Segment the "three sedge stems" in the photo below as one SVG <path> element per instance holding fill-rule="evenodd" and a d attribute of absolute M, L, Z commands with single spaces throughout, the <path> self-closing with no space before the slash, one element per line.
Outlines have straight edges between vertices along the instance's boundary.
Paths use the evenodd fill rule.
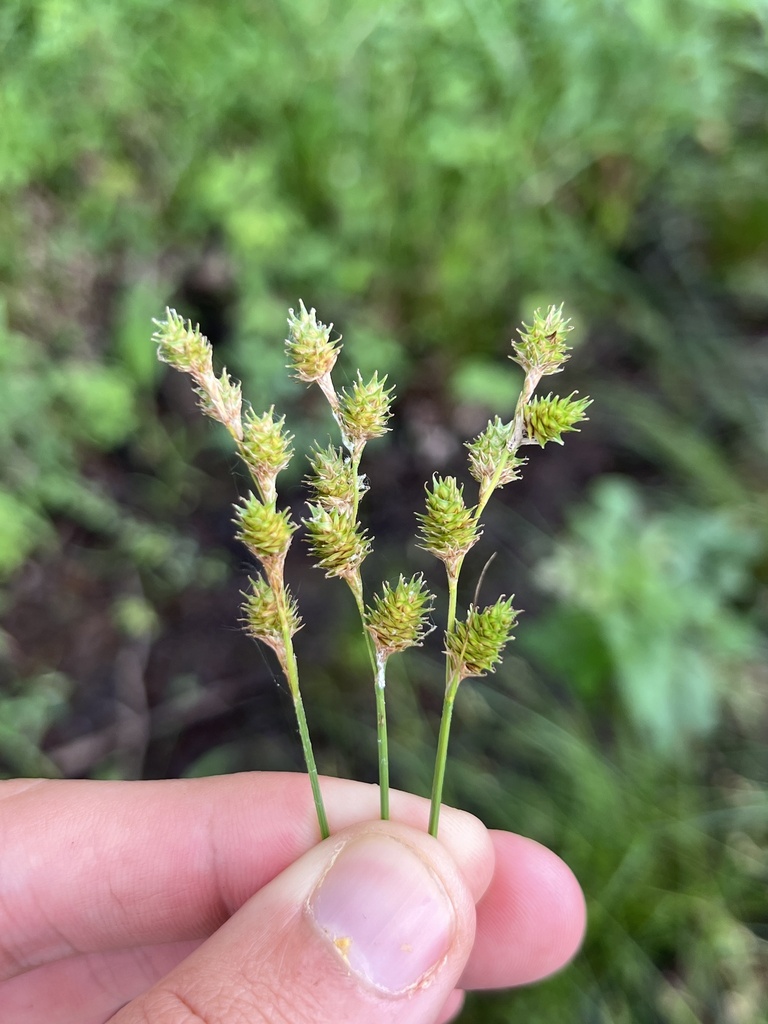
<path fill-rule="evenodd" d="M 378 653 L 367 627 L 361 575 L 358 568 L 354 575 L 347 578 L 363 627 L 375 688 L 381 820 L 389 820 L 389 768 L 385 689 L 385 675 L 386 657 Z M 283 586 L 280 586 L 278 603 L 286 652 L 286 674 L 293 698 L 300 735 L 322 837 L 327 839 L 329 830 L 298 682 L 298 673 L 293 646 L 288 627 Z M 445 693 L 438 739 L 432 787 L 428 832 L 437 837 L 453 711 L 461 676 L 459 667 L 452 671 L 450 660 L 446 660 Z M 482 490 L 473 518 L 478 522 L 508 463 L 522 444 L 524 435 L 524 411 L 540 379 L 540 374 L 531 372 L 526 377 L 515 410 L 513 432 L 506 451 L 487 486 Z M 459 578 L 464 559 L 463 554 L 454 566 L 446 569 L 449 600 L 445 634 L 450 634 L 455 627 Z M 353 520 L 358 519 L 359 491 L 356 485 L 363 447 L 354 446 L 351 455 L 353 479 L 355 483 L 353 511 Z M 337 403 L 330 401 L 334 417 L 339 422 Z"/>

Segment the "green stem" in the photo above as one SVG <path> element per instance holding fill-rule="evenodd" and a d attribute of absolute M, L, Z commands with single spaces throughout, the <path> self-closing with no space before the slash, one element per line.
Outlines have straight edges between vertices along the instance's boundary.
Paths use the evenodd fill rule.
<path fill-rule="evenodd" d="M 442 711 L 432 787 L 430 813 L 428 832 L 433 836 L 437 836 L 447 758 L 448 745 L 454 704 L 459 680 L 454 678 L 447 686 Z"/>
<path fill-rule="evenodd" d="M 298 667 L 288 622 L 284 585 L 282 578 L 282 567 L 278 574 L 274 573 L 269 580 L 275 595 L 281 626 L 284 653 L 284 657 L 280 659 L 293 700 L 304 758 L 308 773 L 322 839 L 329 838 L 330 832 L 319 783 L 319 779 L 299 684 Z"/>
<path fill-rule="evenodd" d="M 382 820 L 388 820 L 390 815 L 389 806 L 389 776 L 388 739 L 386 715 L 385 686 L 386 656 L 378 656 L 377 661 L 377 675 L 375 688 L 377 719 L 377 740 L 380 788 L 380 812 Z"/>
<path fill-rule="evenodd" d="M 304 756 L 309 777 L 322 840 L 328 838 L 330 832 L 319 783 L 319 779 L 310 738 L 302 697 L 298 689 L 293 692 L 294 705 Z"/>
<path fill-rule="evenodd" d="M 382 820 L 389 820 L 389 771 L 384 669 L 385 659 L 383 663 L 379 659 L 372 636 L 366 626 L 365 610 L 361 577 L 358 570 L 354 577 L 347 577 L 347 581 L 355 600 L 366 641 L 366 645 L 373 674 L 375 693 L 377 720 L 377 741 L 379 766 L 380 812 Z"/>
<path fill-rule="evenodd" d="M 441 719 L 432 788 L 429 830 L 430 834 L 437 836 L 440 809 L 447 757 L 448 744 L 455 698 L 460 680 L 456 675 L 452 676 L 450 662 L 446 654 L 446 687 Z M 541 376 L 539 371 L 527 373 L 515 410 L 513 435 L 508 448 L 487 485 L 482 487 L 473 518 L 478 522 L 510 459 L 514 457 L 523 442 L 524 432 L 524 411 L 533 394 Z M 452 567 L 446 566 L 449 599 L 446 626 L 446 636 L 452 632 L 455 626 L 459 577 L 464 559 L 463 554 Z"/>
<path fill-rule="evenodd" d="M 449 634 L 453 630 L 455 623 L 457 606 L 458 584 L 459 576 L 463 562 L 464 556 L 462 555 L 451 570 L 446 564 L 446 570 L 449 601 L 446 624 L 446 633 Z M 448 681 L 448 675 L 446 675 L 446 684 Z M 446 662 L 446 670 L 448 670 L 448 666 Z"/>

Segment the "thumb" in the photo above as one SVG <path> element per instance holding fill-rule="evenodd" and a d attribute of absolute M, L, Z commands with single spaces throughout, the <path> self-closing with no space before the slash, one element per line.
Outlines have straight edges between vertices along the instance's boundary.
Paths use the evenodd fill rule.
<path fill-rule="evenodd" d="M 442 845 L 427 834 L 394 822 L 370 822 L 344 830 L 309 851 L 244 904 L 217 932 L 161 982 L 112 1018 L 112 1024 L 283 1024 L 360 1024 L 431 1024 L 441 1018 L 473 946 L 475 921 L 474 900 L 454 861 Z"/>

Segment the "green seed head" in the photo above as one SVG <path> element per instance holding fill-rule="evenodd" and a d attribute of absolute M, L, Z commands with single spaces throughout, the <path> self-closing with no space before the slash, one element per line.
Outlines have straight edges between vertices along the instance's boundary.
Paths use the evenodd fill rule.
<path fill-rule="evenodd" d="M 525 426 L 529 439 L 534 440 L 543 448 L 549 440 L 563 445 L 561 434 L 576 430 L 575 424 L 586 420 L 585 411 L 591 404 L 590 398 L 574 400 L 575 392 L 565 399 L 551 394 L 544 398 L 533 399 L 525 408 L 524 413 Z"/>
<path fill-rule="evenodd" d="M 297 527 L 291 520 L 289 510 L 278 511 L 273 505 L 265 505 L 255 494 L 251 493 L 241 506 L 236 506 L 236 516 L 237 536 L 261 562 L 285 555 L 290 545 L 292 536 Z"/>
<path fill-rule="evenodd" d="M 339 343 L 330 341 L 330 335 L 333 325 L 325 325 L 317 320 L 315 309 L 307 310 L 301 299 L 298 317 L 291 308 L 288 319 L 289 335 L 286 341 L 286 354 L 290 360 L 289 367 L 297 378 L 308 383 L 317 381 L 329 374 L 335 365 L 341 347 Z"/>
<path fill-rule="evenodd" d="M 211 344 L 200 332 L 199 326 L 192 327 L 191 321 L 185 321 L 173 310 L 167 308 L 165 321 L 154 320 L 158 329 L 153 335 L 153 340 L 157 343 L 159 359 L 181 371 L 189 373 L 194 382 L 200 405 L 205 414 L 222 423 L 236 440 L 242 440 L 242 424 L 241 419 L 242 397 L 240 384 L 230 378 L 225 369 L 217 379 L 213 369 Z"/>
<path fill-rule="evenodd" d="M 307 503 L 311 515 L 302 521 L 306 527 L 310 548 L 317 561 L 317 566 L 325 571 L 327 577 L 351 578 L 355 576 L 361 563 L 370 551 L 370 541 L 358 522 L 353 517 L 349 510 L 340 508 L 325 508 L 321 504 Z"/>
<path fill-rule="evenodd" d="M 242 607 L 243 616 L 242 621 L 246 632 L 251 636 L 269 645 L 280 655 L 284 650 L 284 637 L 280 617 L 278 602 L 274 592 L 266 580 L 260 576 L 255 579 L 249 579 L 250 591 L 243 594 L 244 600 Z M 292 637 L 302 626 L 297 603 L 286 589 L 284 593 L 288 634 Z"/>
<path fill-rule="evenodd" d="M 520 341 L 512 340 L 512 344 L 515 354 L 509 357 L 521 365 L 527 373 L 533 371 L 541 375 L 548 375 L 558 372 L 569 357 L 569 348 L 566 344 L 567 333 L 573 329 L 570 320 L 562 318 L 563 304 L 558 307 L 550 305 L 544 317 L 539 309 L 534 312 L 533 325 L 523 324 L 523 329 L 518 331 Z"/>
<path fill-rule="evenodd" d="M 426 485 L 426 512 L 418 515 L 421 547 L 430 552 L 445 563 L 449 571 L 454 571 L 458 562 L 479 539 L 480 531 L 474 516 L 474 511 L 466 506 L 463 496 L 463 487 L 459 487 L 454 477 L 433 477 L 431 486 Z"/>
<path fill-rule="evenodd" d="M 191 321 L 186 321 L 174 310 L 167 308 L 165 320 L 152 320 L 157 328 L 152 337 L 157 346 L 157 358 L 179 370 L 197 376 L 212 372 L 212 351 L 210 343 L 201 333 L 198 324 L 193 328 Z"/>
<path fill-rule="evenodd" d="M 503 423 L 497 415 L 494 420 L 490 421 L 485 430 L 472 441 L 465 445 L 469 452 L 469 466 L 471 474 L 481 487 L 481 494 L 489 486 L 501 467 L 501 471 L 494 487 L 500 487 L 519 478 L 518 470 L 526 461 L 512 455 L 508 447 L 512 439 L 514 431 L 514 422 Z"/>
<path fill-rule="evenodd" d="M 351 461 L 342 450 L 331 445 L 324 449 L 316 448 L 310 453 L 309 458 L 312 471 L 304 480 L 312 490 L 314 500 L 327 509 L 335 507 L 351 510 L 354 506 L 356 489 L 358 494 L 362 493 L 361 477 L 356 482 Z"/>
<path fill-rule="evenodd" d="M 262 415 L 257 415 L 251 410 L 247 411 L 244 418 L 243 439 L 239 449 L 242 457 L 258 484 L 264 500 L 267 504 L 274 503 L 276 497 L 275 482 L 277 475 L 288 466 L 293 454 L 291 443 L 294 437 L 284 428 L 285 416 L 275 419 L 273 406 Z"/>
<path fill-rule="evenodd" d="M 357 379 L 348 390 L 343 388 L 339 395 L 339 407 L 342 431 L 352 448 L 384 434 L 389 429 L 386 425 L 391 417 L 391 404 L 394 388 L 386 388 L 386 374 L 380 381 L 376 372 L 367 383 L 363 381 L 358 370 Z"/>
<path fill-rule="evenodd" d="M 434 604 L 434 596 L 427 589 L 421 574 L 416 574 L 406 581 L 402 574 L 395 588 L 384 582 L 381 593 L 374 595 L 372 604 L 366 608 L 366 625 L 374 640 L 377 650 L 386 656 L 402 651 L 413 646 L 420 646 L 424 638 L 433 628 L 429 623 L 429 614 Z"/>
<path fill-rule="evenodd" d="M 512 606 L 512 597 L 505 599 L 501 598 L 496 603 L 481 610 L 475 606 L 471 605 L 465 622 L 456 622 L 453 631 L 446 636 L 446 653 L 449 659 L 452 673 L 458 675 L 460 679 L 482 676 L 495 670 L 495 666 L 501 662 L 501 651 L 512 638 L 512 632 L 519 614 Z"/>

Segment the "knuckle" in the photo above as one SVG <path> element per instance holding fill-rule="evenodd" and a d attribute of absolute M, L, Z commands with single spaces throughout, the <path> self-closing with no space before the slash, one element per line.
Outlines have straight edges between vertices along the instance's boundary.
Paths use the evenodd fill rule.
<path fill-rule="evenodd" d="M 139 1024 L 305 1024 L 314 1024 L 323 1017 L 314 1001 L 296 990 L 286 991 L 282 986 L 272 986 L 263 980 L 256 985 L 243 983 L 236 991 L 210 991 L 202 995 L 183 992 L 176 988 L 164 987 L 155 990 L 141 1003 Z"/>

